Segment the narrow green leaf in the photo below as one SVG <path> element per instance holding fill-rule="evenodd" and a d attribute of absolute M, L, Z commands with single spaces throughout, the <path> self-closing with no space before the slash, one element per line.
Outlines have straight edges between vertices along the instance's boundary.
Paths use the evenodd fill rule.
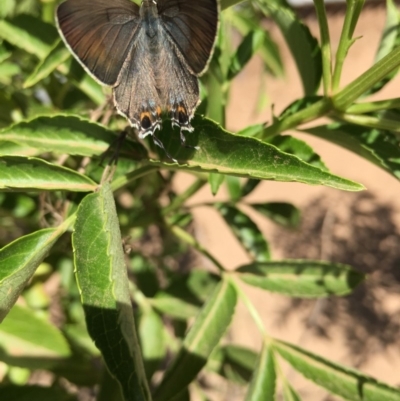
<path fill-rule="evenodd" d="M 0 387 L 0 399 L 4 400 L 15 401 L 30 401 L 34 400 L 47 401 L 75 401 L 78 399 L 59 388 L 49 387 L 42 387 L 35 385 L 13 386 L 15 385 L 6 385 Z"/>
<path fill-rule="evenodd" d="M 125 400 L 147 401 L 151 399 L 147 383 L 136 332 L 128 286 L 128 282 L 121 237 L 113 196 L 109 184 L 101 187 L 99 192 L 86 196 L 79 206 L 73 239 L 74 255 L 76 275 L 81 294 L 81 298 L 84 308 L 88 330 L 90 335 L 101 352 L 110 372 L 120 383 Z"/>
<path fill-rule="evenodd" d="M 286 153 L 296 156 L 301 160 L 309 164 L 319 168 L 325 171 L 329 171 L 319 155 L 305 142 L 299 139 L 289 135 L 277 135 L 266 141 L 275 146 L 280 150 Z"/>
<path fill-rule="evenodd" d="M 103 154 L 108 148 L 118 138 L 115 133 L 104 126 L 76 116 L 58 115 L 54 116 L 40 116 L 28 121 L 22 121 L 0 131 L 0 141 L 9 141 L 26 145 L 48 152 L 51 151 L 63 154 L 67 153 L 72 155 L 91 156 Z M 145 157 L 146 152 L 141 144 L 126 140 L 123 145 L 120 152 L 120 157 L 139 158 Z"/>
<path fill-rule="evenodd" d="M 228 380 L 241 385 L 247 384 L 250 380 L 253 374 L 259 356 L 253 351 L 247 348 L 235 345 L 228 345 L 215 349 L 212 353 L 207 364 L 207 369 L 220 375 Z"/>
<path fill-rule="evenodd" d="M 332 362 L 305 350 L 290 344 L 275 340 L 273 347 L 278 353 L 298 371 L 306 377 L 318 385 L 337 395 L 347 400 L 356 401 L 400 401 L 400 390 L 381 383 L 376 380 L 353 369 L 347 368 Z"/>
<path fill-rule="evenodd" d="M 7 85 L 11 85 L 13 77 L 21 73 L 21 68 L 17 64 L 9 62 L 4 62 L 0 64 L 0 83 Z"/>
<path fill-rule="evenodd" d="M 0 44 L 0 63 L 2 63 L 9 58 L 12 54 L 12 52 L 10 52 L 5 48 L 3 44 Z"/>
<path fill-rule="evenodd" d="M 399 142 L 396 136 L 389 132 L 351 124 L 336 124 L 324 125 L 306 129 L 305 132 L 324 139 L 341 146 L 353 152 L 378 166 L 397 178 L 400 178 L 400 155 Z"/>
<path fill-rule="evenodd" d="M 301 399 L 299 395 L 297 393 L 286 380 L 285 380 L 283 384 L 283 395 L 284 401 L 301 401 Z"/>
<path fill-rule="evenodd" d="M 43 60 L 39 63 L 34 71 L 26 80 L 24 84 L 24 88 L 28 88 L 36 84 L 47 77 L 59 67 L 59 65 L 66 61 L 70 56 L 69 52 L 61 40 L 58 40 Z"/>
<path fill-rule="evenodd" d="M 248 401 L 275 401 L 276 385 L 276 374 L 274 356 L 270 346 L 265 340 L 264 342 L 261 353 L 248 391 L 245 400 Z"/>
<path fill-rule="evenodd" d="M 298 227 L 300 223 L 300 210 L 291 204 L 290 203 L 272 202 L 267 203 L 255 204 L 253 203 L 249 205 L 265 217 L 269 218 L 274 222 L 285 227 L 294 228 Z"/>
<path fill-rule="evenodd" d="M 184 340 L 181 348 L 173 363 L 166 372 L 164 377 L 155 394 L 156 401 L 166 401 L 178 394 L 192 382 L 206 363 L 210 354 L 219 342 L 226 331 L 232 319 L 237 299 L 236 291 L 228 280 L 223 280 L 217 287 L 204 306 Z"/>
<path fill-rule="evenodd" d="M 195 316 L 196 316 L 199 311 L 199 307 L 188 302 L 175 297 L 172 297 L 167 294 L 161 292 L 154 298 L 149 299 L 150 304 L 156 309 L 162 313 L 168 315 L 177 319 L 186 320 Z"/>
<path fill-rule="evenodd" d="M 321 50 L 316 39 L 311 34 L 308 27 L 299 20 L 294 12 L 285 0 L 257 0 L 257 2 L 264 13 L 272 18 L 278 25 L 287 43 L 295 61 L 302 81 L 304 92 L 307 96 L 313 94 L 317 91 L 320 84 L 322 73 L 322 63 Z"/>
<path fill-rule="evenodd" d="M 269 291 L 281 293 L 293 297 L 302 297 L 306 298 L 321 297 L 333 295 L 344 295 L 349 293 L 365 278 L 364 274 L 357 272 L 347 265 L 319 261 L 301 260 L 288 260 L 286 261 L 277 261 L 251 264 L 240 267 L 236 270 L 239 274 L 239 278 L 246 283 Z"/>
<path fill-rule="evenodd" d="M 242 196 L 242 192 L 241 183 L 239 178 L 234 176 L 226 176 L 226 182 L 231 201 L 233 202 L 237 202 Z"/>
<path fill-rule="evenodd" d="M 187 138 L 190 145 L 199 145 L 199 150 L 189 149 L 181 146 L 178 133 L 173 131 L 168 125 L 158 135 L 169 153 L 178 160 L 182 160 L 180 165 L 169 162 L 150 161 L 155 165 L 175 169 L 190 171 L 200 171 L 204 172 L 215 171 L 224 174 L 281 181 L 295 181 L 315 185 L 325 185 L 334 187 L 339 189 L 356 191 L 365 188 L 361 185 L 331 174 L 318 168 L 305 163 L 295 156 L 280 151 L 274 146 L 253 138 L 239 136 L 229 133 L 213 122 L 203 117 L 196 116 L 193 121 L 195 129 Z"/>
<path fill-rule="evenodd" d="M 6 191 L 31 190 L 29 191 L 44 190 L 50 191 L 59 190 L 67 190 L 77 192 L 88 192 L 96 189 L 97 184 L 89 178 L 65 167 L 54 165 L 43 160 L 31 157 L 9 156 L 0 156 L 0 190 Z"/>
<path fill-rule="evenodd" d="M 138 326 L 138 333 L 142 350 L 146 375 L 149 380 L 157 369 L 158 369 L 167 352 L 167 345 L 165 340 L 164 325 L 160 316 L 155 312 L 149 308 L 148 310 L 141 309 Z"/>
<path fill-rule="evenodd" d="M 57 240 L 68 228 L 69 224 L 67 222 L 56 228 L 44 229 L 20 238 L 9 244 L 0 250 L 0 322 L 1 322 L 18 298 L 24 288 L 33 275 L 37 268 L 49 252 Z"/>
<path fill-rule="evenodd" d="M 265 33 L 260 29 L 256 29 L 251 31 L 244 37 L 237 50 L 235 54 L 233 55 L 228 72 L 227 77 L 228 80 L 232 80 L 245 66 L 261 46 L 264 42 Z"/>
<path fill-rule="evenodd" d="M 217 194 L 220 187 L 224 181 L 225 180 L 225 176 L 222 174 L 214 173 L 210 173 L 208 176 L 208 180 L 210 185 L 211 191 L 214 196 Z"/>
<path fill-rule="evenodd" d="M 257 188 L 261 181 L 256 179 L 248 179 L 243 185 L 241 189 L 241 196 L 244 197 L 248 195 L 253 192 L 253 190 Z"/>
<path fill-rule="evenodd" d="M 51 49 L 52 45 L 58 37 L 57 30 L 53 25 L 46 23 L 40 19 L 29 15 L 20 15 L 10 20 L 0 20 L 0 37 L 15 46 L 36 56 L 41 59 L 45 57 Z"/>
<path fill-rule="evenodd" d="M 263 33 L 263 40 L 257 52 L 261 57 L 267 70 L 275 76 L 283 76 L 284 68 L 277 43 L 271 38 L 268 31 L 259 27 L 259 22 L 254 14 L 248 15 L 242 10 L 238 11 L 228 10 L 224 15 L 228 15 L 228 19 L 243 36 L 247 35 L 250 31 L 258 30 Z"/>
<path fill-rule="evenodd" d="M 252 258 L 254 261 L 263 262 L 270 260 L 271 258 L 269 246 L 263 235 L 255 223 L 244 213 L 235 207 L 228 204 L 218 203 L 216 206 L 229 227 L 232 231 L 240 243 Z"/>
<path fill-rule="evenodd" d="M 0 342 L 2 345 L 0 349 L 0 360 L 10 365 L 31 368 L 35 368 L 50 369 L 55 366 L 61 361 L 70 356 L 70 350 L 67 342 L 59 330 L 47 321 L 36 316 L 33 311 L 15 304 L 0 325 Z"/>

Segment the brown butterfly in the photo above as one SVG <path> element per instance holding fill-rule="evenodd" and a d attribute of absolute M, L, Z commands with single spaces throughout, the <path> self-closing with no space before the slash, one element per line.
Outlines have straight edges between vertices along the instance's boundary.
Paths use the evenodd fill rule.
<path fill-rule="evenodd" d="M 56 16 L 60 32 L 66 44 L 77 59 L 83 66 L 97 81 L 113 88 L 114 103 L 118 111 L 128 119 L 131 125 L 138 129 L 140 138 L 152 135 L 154 142 L 164 150 L 162 142 L 155 136 L 155 130 L 161 128 L 163 111 L 167 111 L 174 125 L 180 126 L 181 144 L 185 143 L 184 131 L 194 131 L 190 122 L 199 103 L 199 86 L 198 77 L 204 72 L 211 56 L 217 33 L 219 6 L 217 0 L 143 0 L 140 7 L 129 0 L 67 0 L 58 7 Z"/>

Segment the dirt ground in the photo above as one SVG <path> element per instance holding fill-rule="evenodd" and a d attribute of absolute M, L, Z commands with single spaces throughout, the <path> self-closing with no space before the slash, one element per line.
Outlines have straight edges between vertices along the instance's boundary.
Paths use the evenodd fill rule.
<path fill-rule="evenodd" d="M 347 263 L 369 274 L 369 280 L 348 297 L 308 301 L 291 300 L 282 296 L 247 287 L 248 295 L 258 308 L 267 329 L 271 335 L 300 346 L 339 363 L 355 367 L 372 376 L 393 385 L 399 385 L 400 354 L 398 340 L 400 299 L 399 295 L 400 281 L 399 264 L 400 260 L 399 237 L 400 212 L 398 200 L 400 185 L 393 177 L 358 156 L 331 144 L 307 135 L 299 135 L 319 153 L 332 172 L 364 184 L 368 190 L 361 193 L 347 193 L 329 188 L 292 183 L 263 182 L 248 199 L 255 202 L 277 201 L 291 202 L 301 209 L 303 218 L 301 229 L 295 232 L 282 229 L 252 214 L 271 245 L 274 258 L 312 258 Z M 277 114 L 294 100 L 302 96 L 301 84 L 292 59 L 277 28 L 270 24 L 271 34 L 279 43 L 287 70 L 286 78 L 278 80 L 266 76 L 266 89 L 271 103 L 263 113 L 256 114 L 255 98 L 259 88 L 262 71 L 260 60 L 254 59 L 237 78 L 233 87 L 227 120 L 229 129 L 235 131 L 254 123 L 271 120 L 270 105 L 274 105 Z M 354 36 L 359 38 L 350 50 L 343 72 L 342 86 L 357 77 L 372 64 L 385 20 L 385 8 L 370 6 L 363 11 Z M 197 237 L 224 265 L 234 268 L 249 260 L 216 212 L 209 208 L 199 207 L 194 210 Z M 244 306 L 239 304 L 234 322 L 228 336 L 231 342 L 259 350 L 261 339 L 256 327 Z M 283 363 L 283 370 L 303 399 L 308 401 L 337 399 L 305 380 Z M 335 50 L 338 43 L 344 14 L 340 11 L 329 14 L 332 42 Z M 399 97 L 399 77 L 378 94 L 375 99 Z M 243 390 L 234 386 L 220 399 L 243 400 Z M 195 203 L 215 200 L 210 193 L 209 187 L 205 187 L 191 202 Z M 310 14 L 305 20 L 315 36 L 319 37 L 316 17 Z M 176 182 L 177 187 L 184 190 L 191 181 L 191 177 L 182 174 Z M 216 199 L 227 199 L 226 192 L 222 189 Z M 227 389 L 219 387 L 220 395 Z M 208 261 L 203 264 L 210 267 Z"/>

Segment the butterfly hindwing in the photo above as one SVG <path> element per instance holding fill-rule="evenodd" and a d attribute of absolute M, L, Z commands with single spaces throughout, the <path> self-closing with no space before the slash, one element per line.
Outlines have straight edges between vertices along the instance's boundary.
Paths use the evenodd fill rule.
<path fill-rule="evenodd" d="M 161 104 L 158 87 L 156 74 L 158 57 L 156 57 L 148 51 L 146 44 L 146 30 L 142 25 L 138 30 L 137 35 L 138 39 L 135 46 L 131 50 L 125 63 L 122 68 L 118 84 L 114 89 L 114 101 L 117 108 L 120 113 L 127 117 L 131 124 L 139 129 L 139 133 L 142 137 L 154 132 L 155 128 L 160 128 L 161 120 Z"/>
<path fill-rule="evenodd" d="M 197 106 L 199 101 L 199 86 L 197 76 L 192 73 L 188 67 L 186 61 L 182 56 L 178 48 L 169 38 L 167 32 L 162 28 L 158 34 L 161 42 L 160 49 L 158 71 L 160 70 L 159 83 L 162 95 L 162 99 L 163 108 L 168 111 L 173 122 L 184 129 L 191 130 L 190 121 Z M 165 75 L 165 71 L 168 71 L 168 75 Z"/>
<path fill-rule="evenodd" d="M 139 7 L 129 0 L 98 0 L 94 2 L 86 0 L 68 0 L 60 5 L 57 10 L 57 18 L 59 28 L 65 41 L 77 58 L 92 75 L 104 84 L 114 86 L 117 82 L 121 70 L 130 50 L 136 41 L 135 37 L 140 23 Z"/>
<path fill-rule="evenodd" d="M 218 26 L 218 0 L 157 0 L 157 7 L 163 26 L 176 44 L 180 52 L 187 62 L 188 65 L 194 74 L 198 75 L 203 72 L 211 55 L 215 40 Z"/>

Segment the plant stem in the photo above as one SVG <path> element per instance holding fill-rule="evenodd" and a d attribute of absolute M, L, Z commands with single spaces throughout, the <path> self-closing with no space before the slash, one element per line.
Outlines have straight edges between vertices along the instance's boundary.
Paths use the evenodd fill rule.
<path fill-rule="evenodd" d="M 400 98 L 394 98 L 392 99 L 373 102 L 367 102 L 363 103 L 355 104 L 346 109 L 346 113 L 353 114 L 362 114 L 382 110 L 395 109 L 400 108 Z"/>
<path fill-rule="evenodd" d="M 257 310 L 249 299 L 245 292 L 242 289 L 240 285 L 235 278 L 234 279 L 231 274 L 230 279 L 230 281 L 234 286 L 238 295 L 248 310 L 256 325 L 263 337 L 266 337 L 266 331 L 262 320 Z"/>
<path fill-rule="evenodd" d="M 227 269 L 210 253 L 192 236 L 189 233 L 177 226 L 169 226 L 169 228 L 175 236 L 176 235 L 179 239 L 190 245 L 202 254 L 208 259 L 215 264 L 215 265 L 220 271 L 224 271 Z"/>
<path fill-rule="evenodd" d="M 359 97 L 378 82 L 387 76 L 387 75 L 400 66 L 400 47 L 397 47 L 374 65 L 359 77 L 349 84 L 332 98 L 333 103 L 336 109 L 344 111 Z"/>
<path fill-rule="evenodd" d="M 207 182 L 207 180 L 199 178 L 194 182 L 194 183 L 181 194 L 176 197 L 169 205 L 162 210 L 162 213 L 164 216 L 171 212 L 176 210 L 177 209 L 188 199 L 204 186 Z"/>
<path fill-rule="evenodd" d="M 340 114 L 338 113 L 333 115 L 339 119 L 346 122 L 363 126 L 383 130 L 388 130 L 394 133 L 400 133 L 400 123 L 399 121 L 377 117 L 360 115 L 354 115 L 346 113 Z"/>
<path fill-rule="evenodd" d="M 145 165 L 125 175 L 121 176 L 114 180 L 111 184 L 111 188 L 113 192 L 134 181 L 139 178 L 152 172 L 158 169 L 158 167 L 153 165 Z"/>
<path fill-rule="evenodd" d="M 332 60 L 331 51 L 329 30 L 325 7 L 324 0 L 314 0 L 314 4 L 315 6 L 318 19 L 321 39 L 322 60 L 323 76 L 323 85 L 325 97 L 330 95 L 332 81 Z"/>
<path fill-rule="evenodd" d="M 328 113 L 332 108 L 331 98 L 324 98 L 315 103 L 310 106 L 295 113 L 282 120 L 275 123 L 263 130 L 259 135 L 255 136 L 261 139 L 269 137 L 285 131 L 292 128 L 296 127 L 301 124 L 306 122 L 311 121 Z"/>
<path fill-rule="evenodd" d="M 347 0 L 347 7 L 338 49 L 336 55 L 336 61 L 333 75 L 332 90 L 334 94 L 340 86 L 340 80 L 344 62 L 349 49 L 354 41 L 352 38 L 357 20 L 360 12 L 360 4 L 362 8 L 363 1 L 355 0 Z"/>

